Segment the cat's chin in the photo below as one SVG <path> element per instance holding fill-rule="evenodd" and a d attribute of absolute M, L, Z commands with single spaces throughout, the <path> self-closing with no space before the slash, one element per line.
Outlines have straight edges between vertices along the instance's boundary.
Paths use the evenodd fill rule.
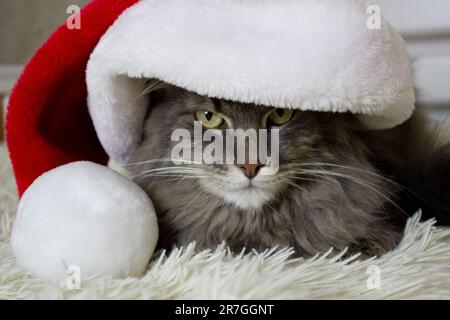
<path fill-rule="evenodd" d="M 250 187 L 241 188 L 234 190 L 225 189 L 221 188 L 214 189 L 210 189 L 210 192 L 216 196 L 221 198 L 228 203 L 237 207 L 238 208 L 246 210 L 251 209 L 260 209 L 267 203 L 273 199 L 274 195 L 273 191 L 260 188 L 253 186 L 248 186 Z"/>

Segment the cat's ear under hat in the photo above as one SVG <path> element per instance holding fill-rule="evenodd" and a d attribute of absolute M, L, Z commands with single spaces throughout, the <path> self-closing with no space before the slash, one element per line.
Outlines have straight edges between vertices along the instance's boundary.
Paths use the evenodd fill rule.
<path fill-rule="evenodd" d="M 141 94 L 145 79 L 155 78 L 202 95 L 282 108 L 320 111 L 351 112 L 359 115 L 369 128 L 382 129 L 396 126 L 410 117 L 415 104 L 411 67 L 404 41 L 382 17 L 376 17 L 365 0 L 288 0 L 284 1 L 222 0 L 141 0 L 93 0 L 81 13 L 82 30 L 68 30 L 64 25 L 44 45 L 26 68 L 11 97 L 7 119 L 7 139 L 20 194 L 40 174 L 55 167 L 72 161 L 83 160 L 106 163 L 108 156 L 122 162 L 141 139 L 144 119 L 149 103 L 148 96 Z"/>

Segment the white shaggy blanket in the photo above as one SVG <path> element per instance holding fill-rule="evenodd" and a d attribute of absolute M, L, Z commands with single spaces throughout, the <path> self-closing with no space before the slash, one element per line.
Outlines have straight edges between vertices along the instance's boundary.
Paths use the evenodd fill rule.
<path fill-rule="evenodd" d="M 408 222 L 404 238 L 398 248 L 382 257 L 364 261 L 358 261 L 353 258 L 342 261 L 321 256 L 311 259 L 290 259 L 291 250 L 272 250 L 268 252 L 243 255 L 231 255 L 225 246 L 221 246 L 214 251 L 196 252 L 193 245 L 185 249 L 176 250 L 167 255 L 156 253 L 143 278 L 132 278 L 116 280 L 105 277 L 84 279 L 80 290 L 70 290 L 64 285 L 50 285 L 33 277 L 16 266 L 9 241 L 18 200 L 5 146 L 0 145 L 0 299 L 361 299 L 450 299 L 450 230 L 433 227 L 433 221 L 420 223 L 418 214 Z"/>

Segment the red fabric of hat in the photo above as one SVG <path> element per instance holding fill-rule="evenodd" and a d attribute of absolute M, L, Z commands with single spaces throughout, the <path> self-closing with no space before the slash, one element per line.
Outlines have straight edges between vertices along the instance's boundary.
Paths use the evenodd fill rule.
<path fill-rule="evenodd" d="M 139 0 L 94 0 L 81 10 L 81 29 L 70 30 L 64 23 L 39 50 L 26 67 L 10 97 L 6 121 L 6 139 L 20 196 L 36 178 L 45 172 L 61 165 L 75 161 L 84 160 L 105 164 L 108 158 L 97 138 L 87 107 L 87 93 L 85 75 L 86 66 L 90 55 L 101 37 L 123 11 Z"/>

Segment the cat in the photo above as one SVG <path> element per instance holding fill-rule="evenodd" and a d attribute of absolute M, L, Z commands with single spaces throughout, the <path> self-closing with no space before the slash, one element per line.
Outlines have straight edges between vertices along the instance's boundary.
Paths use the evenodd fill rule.
<path fill-rule="evenodd" d="M 149 80 L 146 94 L 150 94 L 150 106 L 144 124 L 145 128 L 140 145 L 128 154 L 126 167 L 134 179 L 149 195 L 154 203 L 160 227 L 159 247 L 169 249 L 175 245 L 184 246 L 195 240 L 198 249 L 213 248 L 224 241 L 235 253 L 247 249 L 263 250 L 274 247 L 293 247 L 297 256 L 308 257 L 328 251 L 332 247 L 337 252 L 346 249 L 348 254 L 362 253 L 362 257 L 379 256 L 396 247 L 401 239 L 406 220 L 421 208 L 424 220 L 435 216 L 440 224 L 450 224 L 450 198 L 446 193 L 450 191 L 450 144 L 440 140 L 425 118 L 417 112 L 410 120 L 395 128 L 387 130 L 369 131 L 354 114 L 289 110 L 206 97 L 156 80 Z M 251 129 L 279 128 L 279 171 L 273 175 L 259 174 L 263 164 L 248 167 L 244 164 L 216 164 L 186 163 L 175 165 L 170 159 L 174 143 L 171 139 L 172 132 L 181 127 L 193 133 L 195 121 L 199 121 L 199 114 L 205 122 L 215 121 L 216 129 L 221 132 L 229 128 Z"/>

